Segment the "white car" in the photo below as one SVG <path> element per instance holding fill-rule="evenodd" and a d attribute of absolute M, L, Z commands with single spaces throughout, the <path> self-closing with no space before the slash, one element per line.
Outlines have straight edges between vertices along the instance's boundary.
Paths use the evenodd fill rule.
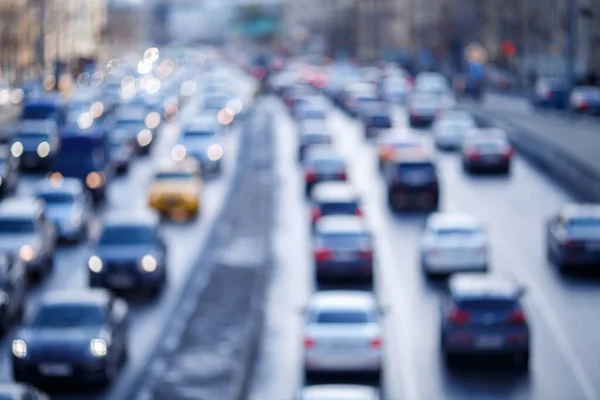
<path fill-rule="evenodd" d="M 306 378 L 321 374 L 334 373 L 358 373 L 371 376 L 379 382 L 382 368 L 382 330 L 380 319 L 382 313 L 373 294 L 365 291 L 322 291 L 314 294 L 305 312 L 306 318 L 304 341 L 304 361 Z"/>
<path fill-rule="evenodd" d="M 436 146 L 442 149 L 458 149 L 462 144 L 465 137 L 472 133 L 477 126 L 475 121 L 471 114 L 465 111 L 456 110 L 452 110 L 442 114 L 441 116 L 436 119 L 433 127 Z"/>
<path fill-rule="evenodd" d="M 488 239 L 483 224 L 475 217 L 467 214 L 435 213 L 428 219 L 425 232 L 421 240 L 420 248 L 421 256 L 421 265 L 426 275 L 430 276 L 450 274 L 454 272 L 477 271 L 485 272 L 488 268 L 489 259 L 488 254 Z"/>
<path fill-rule="evenodd" d="M 297 400 L 376 400 L 380 400 L 379 392 L 377 388 L 371 386 L 344 384 L 325 384 L 321 385 L 315 385 L 306 387 L 302 389 L 297 397 Z"/>

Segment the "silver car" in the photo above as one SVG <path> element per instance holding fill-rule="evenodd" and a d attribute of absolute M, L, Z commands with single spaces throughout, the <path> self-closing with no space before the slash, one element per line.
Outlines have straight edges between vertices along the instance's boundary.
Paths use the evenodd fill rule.
<path fill-rule="evenodd" d="M 297 396 L 297 400 L 380 400 L 379 392 L 378 389 L 370 386 L 342 384 L 328 384 L 326 385 L 315 385 L 306 387 L 301 390 Z"/>
<path fill-rule="evenodd" d="M 477 127 L 475 120 L 470 113 L 463 111 L 453 110 L 444 113 L 439 117 L 436 120 L 433 127 L 436 146 L 441 149 L 447 149 L 452 150 L 460 148 L 465 137 L 474 132 L 473 129 Z"/>
<path fill-rule="evenodd" d="M 22 198 L 17 197 L 4 200 L 0 205 L 0 251 L 19 257 L 25 264 L 29 272 L 35 276 L 40 276 L 50 272 L 53 266 L 57 234 L 54 225 L 46 218 L 44 202 L 33 198 L 26 197 Z"/>
<path fill-rule="evenodd" d="M 203 171 L 214 173 L 219 173 L 221 170 L 221 166 L 223 155 L 223 148 L 219 134 L 221 129 L 216 121 L 213 117 L 203 116 L 188 121 L 183 124 L 179 144 L 183 146 L 186 150 L 187 155 L 196 159 L 201 165 Z"/>
<path fill-rule="evenodd" d="M 380 319 L 382 312 L 372 292 L 358 291 L 323 291 L 313 295 L 305 312 L 306 316 L 304 339 L 304 361 L 306 380 L 310 380 L 313 376 L 330 373 L 356 373 L 368 375 L 379 381 L 382 369 L 382 329 Z"/>

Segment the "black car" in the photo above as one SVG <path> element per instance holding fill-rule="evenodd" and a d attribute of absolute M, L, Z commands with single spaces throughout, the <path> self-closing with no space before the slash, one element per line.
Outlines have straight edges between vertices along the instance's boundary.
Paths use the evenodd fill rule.
<path fill-rule="evenodd" d="M 584 269 L 600 265 L 600 206 L 593 204 L 570 204 L 562 208 L 556 216 L 549 220 L 546 225 L 547 245 L 547 252 L 549 260 L 558 266 L 560 270 L 564 272 L 578 268 Z"/>
<path fill-rule="evenodd" d="M 99 289 L 89 290 L 64 290 L 48 292 L 42 295 L 38 302 L 25 319 L 23 325 L 16 334 L 12 344 L 12 360 L 14 381 L 40 385 L 53 382 L 108 385 L 117 377 L 120 367 L 127 358 L 128 306 L 124 301 L 113 296 L 107 291 Z"/>
<path fill-rule="evenodd" d="M 50 398 L 47 394 L 43 393 L 35 388 L 27 385 L 16 383 L 0 383 L 0 399 L 5 400 L 50 400 Z"/>
<path fill-rule="evenodd" d="M 361 118 L 365 137 L 368 138 L 375 137 L 382 130 L 392 128 L 393 125 L 391 117 L 386 105 L 381 103 L 376 102 L 371 105 L 365 107 L 361 112 Z"/>
<path fill-rule="evenodd" d="M 16 257 L 6 254 L 0 254 L 0 331 L 5 332 L 10 328 L 13 323 L 18 321 L 21 317 L 23 312 L 26 298 L 28 283 L 28 279 L 27 270 L 23 262 Z"/>
<path fill-rule="evenodd" d="M 11 141 L 10 146 L 11 154 L 16 158 L 20 158 L 20 167 L 27 169 L 48 169 L 51 165 L 55 156 L 59 149 L 59 142 L 58 129 L 56 123 L 51 120 L 28 120 L 19 122 L 16 132 Z"/>
<path fill-rule="evenodd" d="M 511 160 L 514 154 L 514 150 L 503 131 L 496 129 L 481 129 L 463 139 L 462 152 L 462 160 L 463 168 L 467 173 L 482 172 L 500 172 L 506 174 L 510 173 Z"/>
<path fill-rule="evenodd" d="M 167 282 L 167 246 L 160 230 L 158 217 L 154 213 L 116 211 L 108 214 L 105 218 L 100 238 L 94 246 L 93 254 L 88 258 L 89 282 L 91 287 L 104 287 L 121 290 L 149 289 L 153 295 L 157 295 Z"/>
<path fill-rule="evenodd" d="M 313 250 L 317 283 L 325 283 L 329 281 L 361 281 L 372 285 L 373 279 L 373 247 L 371 234 L 364 221 L 361 217 L 344 215 L 332 215 L 320 219 L 315 227 Z"/>
<path fill-rule="evenodd" d="M 387 187 L 388 204 L 392 210 L 397 211 L 416 209 L 437 210 L 439 199 L 439 183 L 436 166 L 430 156 L 407 156 L 403 154 L 398 156 L 392 161 L 385 164 L 383 171 Z"/>
<path fill-rule="evenodd" d="M 518 368 L 524 369 L 528 367 L 530 351 L 530 334 L 526 315 L 520 301 L 524 293 L 524 289 L 513 282 L 490 277 L 485 275 L 461 274 L 452 277 L 449 283 L 449 295 L 442 304 L 440 341 L 445 360 L 449 366 L 453 366 L 460 356 L 509 356 Z"/>
<path fill-rule="evenodd" d="M 313 186 L 319 182 L 334 181 L 346 181 L 347 175 L 346 170 L 346 166 L 342 158 L 332 149 L 327 146 L 316 146 L 311 148 L 306 154 L 303 164 L 303 169 L 305 181 L 305 195 L 310 196 Z"/>
<path fill-rule="evenodd" d="M 334 215 L 351 215 L 362 216 L 362 211 L 360 205 L 359 199 L 357 194 L 350 184 L 343 182 L 324 182 L 316 185 L 313 190 L 312 196 L 311 221 L 313 226 L 323 217 Z"/>
<path fill-rule="evenodd" d="M 299 139 L 298 158 L 301 163 L 304 159 L 305 152 L 312 146 L 321 145 L 332 145 L 332 138 L 330 134 L 325 131 L 317 130 L 315 131 L 310 131 L 302 133 Z"/>
<path fill-rule="evenodd" d="M 569 103 L 569 85 L 562 78 L 550 77 L 541 77 L 536 81 L 534 91 L 532 95 L 531 101 L 534 106 L 542 108 L 563 109 L 567 107 Z"/>
<path fill-rule="evenodd" d="M 13 157 L 7 146 L 0 146 L 0 197 L 15 193 L 19 178 L 19 158 Z"/>
<path fill-rule="evenodd" d="M 109 136 L 110 156 L 110 160 L 112 163 L 117 174 L 124 174 L 128 171 L 130 163 L 135 155 L 136 147 L 135 141 L 132 139 L 126 139 L 124 140 L 118 137 Z"/>

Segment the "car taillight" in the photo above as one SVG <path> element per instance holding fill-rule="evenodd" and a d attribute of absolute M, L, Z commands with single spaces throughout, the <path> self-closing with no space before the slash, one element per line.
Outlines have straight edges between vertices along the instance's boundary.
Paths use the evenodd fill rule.
<path fill-rule="evenodd" d="M 307 183 L 311 183 L 316 181 L 317 179 L 317 172 L 311 169 L 307 169 L 304 171 L 305 175 L 305 180 Z"/>
<path fill-rule="evenodd" d="M 362 216 L 363 214 L 360 208 L 358 207 L 356 207 L 355 210 L 354 214 L 357 216 Z"/>
<path fill-rule="evenodd" d="M 344 170 L 340 170 L 342 171 L 339 171 L 337 175 L 338 179 L 342 180 L 346 180 L 347 178 L 346 171 Z"/>
<path fill-rule="evenodd" d="M 381 338 L 379 337 L 375 337 L 377 338 L 373 338 L 370 342 L 370 346 L 373 348 L 379 348 L 381 347 L 383 342 Z"/>
<path fill-rule="evenodd" d="M 520 324 L 525 323 L 526 319 L 525 315 L 523 311 L 524 310 L 514 310 L 508 315 L 507 319 L 508 323 L 513 324 Z"/>
<path fill-rule="evenodd" d="M 503 151 L 503 157 L 507 158 L 508 159 L 512 158 L 515 152 L 514 148 L 511 146 L 507 146 Z"/>
<path fill-rule="evenodd" d="M 360 259 L 365 260 L 372 260 L 373 256 L 373 253 L 371 249 L 366 249 L 368 250 L 361 250 L 359 254 Z"/>
<path fill-rule="evenodd" d="M 316 262 L 329 261 L 332 257 L 332 251 L 328 249 L 326 249 L 320 248 L 322 249 L 317 249 L 314 254 Z"/>
<path fill-rule="evenodd" d="M 566 239 L 562 241 L 562 246 L 566 248 L 573 248 L 578 247 L 582 245 L 582 242 L 570 239 Z"/>
<path fill-rule="evenodd" d="M 305 337 L 304 340 L 304 345 L 305 349 L 309 349 L 315 346 L 316 342 L 314 339 L 309 337 Z"/>
<path fill-rule="evenodd" d="M 440 251 L 437 249 L 433 249 L 431 248 L 426 250 L 426 255 L 429 256 L 435 256 L 440 254 Z"/>
<path fill-rule="evenodd" d="M 312 208 L 311 211 L 311 217 L 313 225 L 315 223 L 321 218 L 322 214 L 319 208 Z"/>
<path fill-rule="evenodd" d="M 470 159 L 471 161 L 480 159 L 481 156 L 480 155 L 477 151 L 468 151 L 466 154 L 466 155 L 469 161 Z"/>
<path fill-rule="evenodd" d="M 467 324 L 470 320 L 470 314 L 467 312 L 456 307 L 452 307 L 454 308 L 451 308 L 447 315 L 447 319 L 451 324 L 458 325 Z"/>

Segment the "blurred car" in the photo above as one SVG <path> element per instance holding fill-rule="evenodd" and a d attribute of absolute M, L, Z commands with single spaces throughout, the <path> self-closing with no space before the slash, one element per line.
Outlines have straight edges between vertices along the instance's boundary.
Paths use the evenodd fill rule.
<path fill-rule="evenodd" d="M 13 197 L 0 202 L 0 252 L 19 258 L 24 262 L 29 274 L 35 277 L 39 277 L 50 272 L 54 264 L 55 246 L 57 237 L 56 228 L 47 218 L 45 214 L 44 203 L 34 198 L 24 197 Z"/>
<path fill-rule="evenodd" d="M 306 380 L 314 376 L 330 373 L 349 373 L 369 375 L 379 382 L 382 369 L 383 340 L 382 336 L 381 315 L 382 311 L 378 305 L 373 293 L 364 291 L 339 291 L 324 291 L 313 294 L 305 311 L 304 346 L 304 364 Z"/>
<path fill-rule="evenodd" d="M 409 95 L 409 94 L 412 89 L 411 84 L 406 78 L 402 77 L 391 76 L 384 79 L 382 86 L 383 96 L 384 100 L 390 103 L 400 104 L 404 104 Z"/>
<path fill-rule="evenodd" d="M 382 170 L 388 162 L 391 162 L 398 157 L 399 153 L 408 151 L 410 152 L 419 150 L 424 146 L 419 140 L 408 137 L 387 136 L 378 141 L 378 165 L 380 170 Z"/>
<path fill-rule="evenodd" d="M 16 257 L 7 253 L 0 253 L 0 333 L 4 333 L 8 331 L 15 322 L 19 322 L 25 308 L 28 286 L 28 274 L 23 261 Z"/>
<path fill-rule="evenodd" d="M 53 382 L 72 383 L 99 383 L 109 386 L 117 377 L 121 366 L 127 358 L 128 314 L 128 305 L 121 299 L 116 298 L 108 292 L 100 289 L 90 290 L 75 290 L 50 291 L 43 294 L 32 311 L 27 317 L 12 342 L 12 360 L 14 381 L 32 384 L 44 384 Z"/>
<path fill-rule="evenodd" d="M 131 163 L 135 155 L 136 149 L 136 142 L 132 139 L 127 139 L 123 140 L 122 138 L 113 136 L 109 132 L 108 136 L 108 140 L 110 148 L 109 151 L 109 156 L 111 163 L 114 167 L 115 174 L 125 174 L 128 170 Z"/>
<path fill-rule="evenodd" d="M 33 93 L 24 100 L 20 118 L 22 121 L 31 120 L 35 120 L 39 121 L 44 120 L 51 120 L 59 127 L 65 124 L 67 114 L 64 100 L 61 94 L 56 92 L 49 92 L 43 91 L 41 92 Z"/>
<path fill-rule="evenodd" d="M 422 209 L 433 210 L 438 209 L 440 185 L 436 166 L 432 156 L 420 149 L 416 149 L 412 151 L 400 152 L 394 159 L 386 163 L 383 170 L 384 179 L 387 186 L 387 193 L 388 203 L 391 209 L 395 211 L 399 211 L 415 209 Z"/>
<path fill-rule="evenodd" d="M 433 128 L 436 146 L 441 149 L 447 149 L 451 150 L 460 148 L 465 137 L 473 132 L 477 125 L 475 120 L 469 112 L 457 110 L 452 110 L 443 113 L 436 119 Z"/>
<path fill-rule="evenodd" d="M 158 217 L 154 213 L 129 210 L 117 210 L 109 213 L 105 216 L 100 236 L 97 242 L 93 245 L 92 254 L 87 261 L 89 272 L 89 283 L 91 287 L 104 287 L 112 289 L 137 291 L 145 289 L 149 290 L 152 296 L 157 296 L 166 284 L 167 278 L 167 244 L 161 232 Z"/>
<path fill-rule="evenodd" d="M 579 86 L 572 89 L 569 101 L 569 105 L 571 110 L 579 113 L 583 113 L 595 115 L 600 114 L 600 87 L 592 86 Z"/>
<path fill-rule="evenodd" d="M 510 172 L 511 161 L 514 154 L 514 149 L 511 145 L 504 131 L 494 128 L 476 130 L 473 134 L 469 134 L 463 141 L 462 150 L 462 162 L 464 170 L 470 173 L 484 171 L 498 171 L 507 174 Z"/>
<path fill-rule="evenodd" d="M 305 387 L 299 391 L 296 400 L 336 400 L 340 399 L 347 400 L 381 400 L 377 389 L 371 386 L 344 384 L 324 384 L 322 385 L 313 385 Z"/>
<path fill-rule="evenodd" d="M 547 252 L 549 260 L 558 266 L 560 270 L 565 271 L 577 268 L 584 269 L 600 265 L 600 204 L 570 204 L 560 209 L 556 216 L 550 219 L 546 224 Z"/>
<path fill-rule="evenodd" d="M 39 199 L 43 201 L 46 206 L 45 213 L 47 218 L 55 225 L 57 232 L 59 238 L 68 241 L 82 241 L 87 238 L 88 226 L 93 216 L 92 204 L 92 200 L 89 194 L 79 180 L 74 178 L 63 178 L 61 179 L 50 179 L 40 182 L 36 190 L 35 196 Z"/>
<path fill-rule="evenodd" d="M 218 174 L 221 170 L 223 154 L 223 146 L 220 136 L 221 128 L 213 116 L 200 116 L 182 123 L 181 134 L 178 145 L 185 148 L 186 155 L 193 158 L 198 161 L 204 173 L 209 173 Z"/>
<path fill-rule="evenodd" d="M 201 169 L 197 162 L 193 159 L 185 159 L 178 162 L 173 161 L 165 162 L 157 166 L 151 183 L 149 189 L 148 199 L 149 207 L 165 215 L 171 215 L 181 211 L 185 212 L 189 216 L 195 216 L 200 212 L 201 208 L 203 182 Z"/>
<path fill-rule="evenodd" d="M 109 135 L 112 141 L 120 140 L 121 142 L 134 141 L 137 149 L 143 154 L 149 154 L 154 137 L 153 128 L 148 127 L 146 121 L 148 113 L 144 107 L 130 105 L 128 106 L 119 106 L 114 115 L 114 119 L 109 129 Z M 150 126 L 154 126 L 152 123 Z"/>
<path fill-rule="evenodd" d="M 411 127 L 429 127 L 435 120 L 437 115 L 443 111 L 443 105 L 439 95 L 427 92 L 414 92 L 409 99 L 408 105 L 409 123 Z"/>
<path fill-rule="evenodd" d="M 307 151 L 312 147 L 318 146 L 331 145 L 333 141 L 331 136 L 327 130 L 321 130 L 326 128 L 319 124 L 315 125 L 315 130 L 308 130 L 308 128 L 305 128 L 304 132 L 302 132 L 299 139 L 298 158 L 300 162 L 302 162 Z"/>
<path fill-rule="evenodd" d="M 309 103 L 301 103 L 294 111 L 294 118 L 300 121 L 305 120 L 326 120 L 326 111 L 324 107 Z"/>
<path fill-rule="evenodd" d="M 17 188 L 20 174 L 19 165 L 19 158 L 17 158 L 12 155 L 8 146 L 0 146 L 0 198 L 15 193 Z"/>
<path fill-rule="evenodd" d="M 442 91 L 446 92 L 451 90 L 449 81 L 445 76 L 437 72 L 420 72 L 415 78 L 414 87 L 415 91 L 424 91 L 428 92 L 435 91 Z"/>
<path fill-rule="evenodd" d="M 488 256 L 488 238 L 482 223 L 475 217 L 467 214 L 435 213 L 428 218 L 425 230 L 420 242 L 421 266 L 426 276 L 444 275 L 456 272 L 473 271 L 484 272 L 488 270 L 489 261 Z"/>
<path fill-rule="evenodd" d="M 213 113 L 215 116 L 220 111 L 226 108 L 228 100 L 231 100 L 231 96 L 226 93 L 222 92 L 213 92 L 205 95 L 202 105 L 201 112 L 207 114 Z"/>
<path fill-rule="evenodd" d="M 46 394 L 30 386 L 22 384 L 16 383 L 0 383 L 0 399 L 5 400 L 50 400 L 50 397 Z"/>
<path fill-rule="evenodd" d="M 392 119 L 388 108 L 386 104 L 381 102 L 372 102 L 360 109 L 360 115 L 364 131 L 364 134 L 367 139 L 378 135 L 380 131 L 394 127 L 393 125 Z"/>
<path fill-rule="evenodd" d="M 310 196 L 314 185 L 320 182 L 331 181 L 346 181 L 347 175 L 345 162 L 338 153 L 328 146 L 313 146 L 306 151 L 303 163 L 303 170 L 305 181 L 305 195 Z"/>
<path fill-rule="evenodd" d="M 296 106 L 298 100 L 314 93 L 314 90 L 309 86 L 305 84 L 298 83 L 291 86 L 284 88 L 282 95 L 283 100 L 288 109 L 293 110 Z"/>
<path fill-rule="evenodd" d="M 485 275 L 460 274 L 452 277 L 449 283 L 449 293 L 442 305 L 440 339 L 441 347 L 447 366 L 453 366 L 460 357 L 472 355 L 491 356 L 508 356 L 512 358 L 516 366 L 523 369 L 528 367 L 530 351 L 530 337 L 527 319 L 520 301 L 524 293 L 524 289 L 515 283 Z"/>
<path fill-rule="evenodd" d="M 315 225 L 314 231 L 313 250 L 317 282 L 332 280 L 338 281 L 353 280 L 364 281 L 371 285 L 373 281 L 373 246 L 371 233 L 365 222 L 360 216 L 339 215 L 331 215 L 319 219 Z"/>
<path fill-rule="evenodd" d="M 358 195 L 354 189 L 349 183 L 343 182 L 324 182 L 315 185 L 312 195 L 311 218 L 313 227 L 322 217 L 333 215 L 352 215 L 361 216 L 362 212 Z"/>
<path fill-rule="evenodd" d="M 344 110 L 352 116 L 357 116 L 361 110 L 369 104 L 375 102 L 379 102 L 379 97 L 377 88 L 375 84 L 367 82 L 355 82 L 345 86 L 340 95 L 341 99 L 341 105 Z"/>
<path fill-rule="evenodd" d="M 19 123 L 10 144 L 10 151 L 13 156 L 20 159 L 20 167 L 30 169 L 45 169 L 49 168 L 59 148 L 59 141 L 57 125 L 52 120 L 44 120 L 42 121 L 23 121 Z"/>
<path fill-rule="evenodd" d="M 541 77 L 536 81 L 531 101 L 534 107 L 563 109 L 569 104 L 568 91 L 569 93 L 568 84 L 563 79 L 551 77 Z"/>

